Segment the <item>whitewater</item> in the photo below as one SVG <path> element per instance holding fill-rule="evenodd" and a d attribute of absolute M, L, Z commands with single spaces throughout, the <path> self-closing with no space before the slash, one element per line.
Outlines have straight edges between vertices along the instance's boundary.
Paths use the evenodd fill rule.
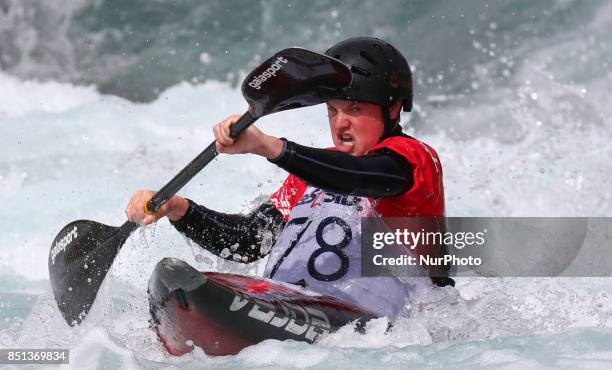
<path fill-rule="evenodd" d="M 99 95 L 94 88 L 22 80 L 1 74 L 3 92 L 0 120 L 3 130 L 0 146 L 2 157 L 0 184 L 2 211 L 0 245 L 0 348 L 70 348 L 72 367 L 137 367 L 194 366 L 234 367 L 238 366 L 335 367 L 349 361 L 400 368 L 407 366 L 508 366 L 517 368 L 548 366 L 602 366 L 612 364 L 612 353 L 609 344 L 612 339 L 612 278 L 509 279 L 458 278 L 457 290 L 424 296 L 415 317 L 402 320 L 391 334 L 384 334 L 386 322 L 374 323 L 364 337 L 345 329 L 314 345 L 269 340 L 228 358 L 210 358 L 200 351 L 177 359 L 166 356 L 148 323 L 147 280 L 155 264 L 165 256 L 181 258 L 202 270 L 260 273 L 263 265 L 245 266 L 219 260 L 183 239 L 166 221 L 138 230 L 127 242 L 114 265 L 87 320 L 78 328 L 68 328 L 58 312 L 50 290 L 46 265 L 50 243 L 58 230 L 71 220 L 85 218 L 117 226 L 125 220 L 124 207 L 135 189 L 158 188 L 213 139 L 211 126 L 229 114 L 246 110 L 239 90 L 219 81 L 196 86 L 185 83 L 170 88 L 151 104 L 136 104 L 115 96 Z M 574 196 L 600 206 L 593 215 L 610 215 L 609 205 L 598 200 L 609 187 L 588 181 L 602 191 L 592 193 L 583 183 L 567 181 L 567 171 L 580 171 L 581 178 L 598 178 L 601 183 L 611 171 L 609 147 L 604 144 L 612 137 L 609 125 L 546 136 L 546 128 L 529 130 L 530 139 L 508 145 L 489 138 L 465 142 L 442 133 L 419 137 L 437 148 L 444 164 L 449 215 L 585 215 L 582 207 L 570 205 Z M 251 210 L 254 201 L 276 190 L 284 176 L 282 171 L 258 157 L 221 155 L 179 193 L 226 213 Z M 331 146 L 324 107 L 318 106 L 263 117 L 257 124 L 269 133 L 314 146 Z M 595 148 L 600 141 L 599 152 L 589 153 L 579 143 Z M 546 151 L 529 149 L 536 139 Z M 562 93 L 576 92 L 576 99 L 585 99 L 577 88 Z M 551 185 L 560 190 L 553 193 L 543 190 Z M 491 175 L 497 171 L 507 172 L 507 177 Z M 436 115 L 452 108 L 438 108 Z M 558 155 L 557 163 L 546 159 Z M 526 199 L 530 193 L 538 199 Z"/>
<path fill-rule="evenodd" d="M 117 95 L 100 93 L 100 86 L 0 73 L 0 348 L 70 348 L 70 363 L 62 368 L 307 368 L 408 368 L 608 368 L 612 367 L 612 277 L 515 278 L 457 277 L 457 287 L 424 292 L 414 306 L 415 316 L 400 320 L 389 334 L 384 318 L 373 321 L 363 336 L 346 327 L 314 344 L 268 340 L 232 356 L 213 358 L 198 350 L 179 358 L 168 356 L 148 323 L 147 282 L 156 262 L 165 257 L 178 257 L 199 269 L 261 275 L 264 264 L 244 265 L 219 260 L 182 237 L 166 220 L 137 230 L 126 243 L 113 266 L 87 319 L 76 329 L 67 326 L 55 305 L 48 278 L 47 259 L 51 242 L 59 230 L 71 220 L 89 219 L 118 227 L 125 221 L 124 208 L 137 189 L 158 189 L 213 140 L 212 125 L 229 115 L 242 113 L 248 108 L 234 82 L 217 79 L 174 83 L 148 102 L 135 102 Z M 555 33 L 538 41 L 525 42 L 504 54 L 498 45 L 474 41 L 470 53 L 488 56 L 475 64 L 466 90 L 417 90 L 414 112 L 401 114 L 405 131 L 437 149 L 443 165 L 447 216 L 612 216 L 612 108 L 609 103 L 612 92 L 611 47 L 606 39 L 612 29 L 611 6 L 603 4 L 595 16 L 569 32 Z M 246 212 L 278 188 L 286 173 L 259 157 L 246 155 L 220 155 L 178 193 L 221 212 Z M 332 145 L 324 106 L 316 106 L 270 115 L 259 120 L 256 125 L 268 133 L 311 146 L 324 147 Z M 452 85 L 448 75 L 425 76 L 427 57 L 414 65 L 416 85 Z M 486 22 L 486 28 L 492 33 L 505 25 Z M 570 2 L 555 2 L 559 8 Z"/>

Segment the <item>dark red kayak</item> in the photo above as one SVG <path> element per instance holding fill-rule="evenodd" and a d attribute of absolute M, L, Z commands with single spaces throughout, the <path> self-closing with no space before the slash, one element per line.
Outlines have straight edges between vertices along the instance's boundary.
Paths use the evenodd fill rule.
<path fill-rule="evenodd" d="M 350 323 L 361 329 L 364 323 L 376 315 L 336 298 L 312 293 L 293 286 L 261 278 L 231 274 L 208 272 L 201 273 L 183 261 L 167 257 L 159 262 L 150 278 L 148 291 L 153 326 L 168 352 L 173 355 L 181 355 L 192 351 L 194 346 L 201 347 L 208 355 L 227 355 L 236 354 L 244 348 L 267 339 L 306 341 L 312 343 L 322 335 L 334 331 Z"/>

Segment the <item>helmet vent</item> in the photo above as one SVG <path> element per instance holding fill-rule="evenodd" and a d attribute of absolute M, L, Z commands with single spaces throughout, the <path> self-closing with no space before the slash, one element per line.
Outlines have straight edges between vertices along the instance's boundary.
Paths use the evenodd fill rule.
<path fill-rule="evenodd" d="M 378 64 L 374 58 L 371 55 L 364 51 L 361 51 L 360 54 L 360 56 L 366 60 L 371 64 L 376 65 Z"/>
<path fill-rule="evenodd" d="M 353 66 L 352 64 L 350 68 L 351 72 L 367 77 L 368 77 L 372 74 L 370 72 L 364 69 L 354 65 Z"/>
<path fill-rule="evenodd" d="M 383 48 L 378 44 L 373 44 L 372 47 L 378 51 L 385 60 L 389 59 L 388 55 L 387 54 Z"/>

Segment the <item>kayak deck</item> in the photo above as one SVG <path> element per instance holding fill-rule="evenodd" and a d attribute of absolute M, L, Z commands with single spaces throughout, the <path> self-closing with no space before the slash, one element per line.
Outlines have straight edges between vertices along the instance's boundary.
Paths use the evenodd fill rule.
<path fill-rule="evenodd" d="M 166 258 L 158 263 L 149 281 L 149 299 L 152 325 L 169 354 L 180 355 L 190 352 L 194 346 L 200 347 L 209 355 L 234 355 L 244 348 L 267 339 L 306 341 L 312 343 L 322 335 L 334 331 L 347 324 L 354 322 L 359 326 L 376 315 L 334 297 L 317 294 L 267 279 L 240 275 L 211 272 L 201 273 L 183 261 L 171 258 Z"/>

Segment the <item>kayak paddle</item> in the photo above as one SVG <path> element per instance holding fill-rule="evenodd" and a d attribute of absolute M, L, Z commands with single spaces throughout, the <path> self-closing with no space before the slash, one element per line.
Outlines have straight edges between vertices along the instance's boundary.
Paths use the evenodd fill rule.
<path fill-rule="evenodd" d="M 251 72 L 244 81 L 241 88 L 242 93 L 250 107 L 232 127 L 231 135 L 234 139 L 261 117 L 275 112 L 318 104 L 326 101 L 339 90 L 350 85 L 352 76 L 349 67 L 336 59 L 303 48 L 289 48 L 279 52 Z M 55 299 L 61 312 L 68 324 L 77 325 L 84 319 L 95 299 L 98 291 L 114 260 L 126 240 L 140 225 L 127 221 L 119 227 L 115 227 L 88 220 L 78 220 L 68 224 L 58 234 L 51 245 L 48 261 L 50 280 Z M 214 141 L 151 198 L 145 207 L 148 212 L 154 213 L 170 198 L 174 195 L 203 168 L 217 156 Z"/>

